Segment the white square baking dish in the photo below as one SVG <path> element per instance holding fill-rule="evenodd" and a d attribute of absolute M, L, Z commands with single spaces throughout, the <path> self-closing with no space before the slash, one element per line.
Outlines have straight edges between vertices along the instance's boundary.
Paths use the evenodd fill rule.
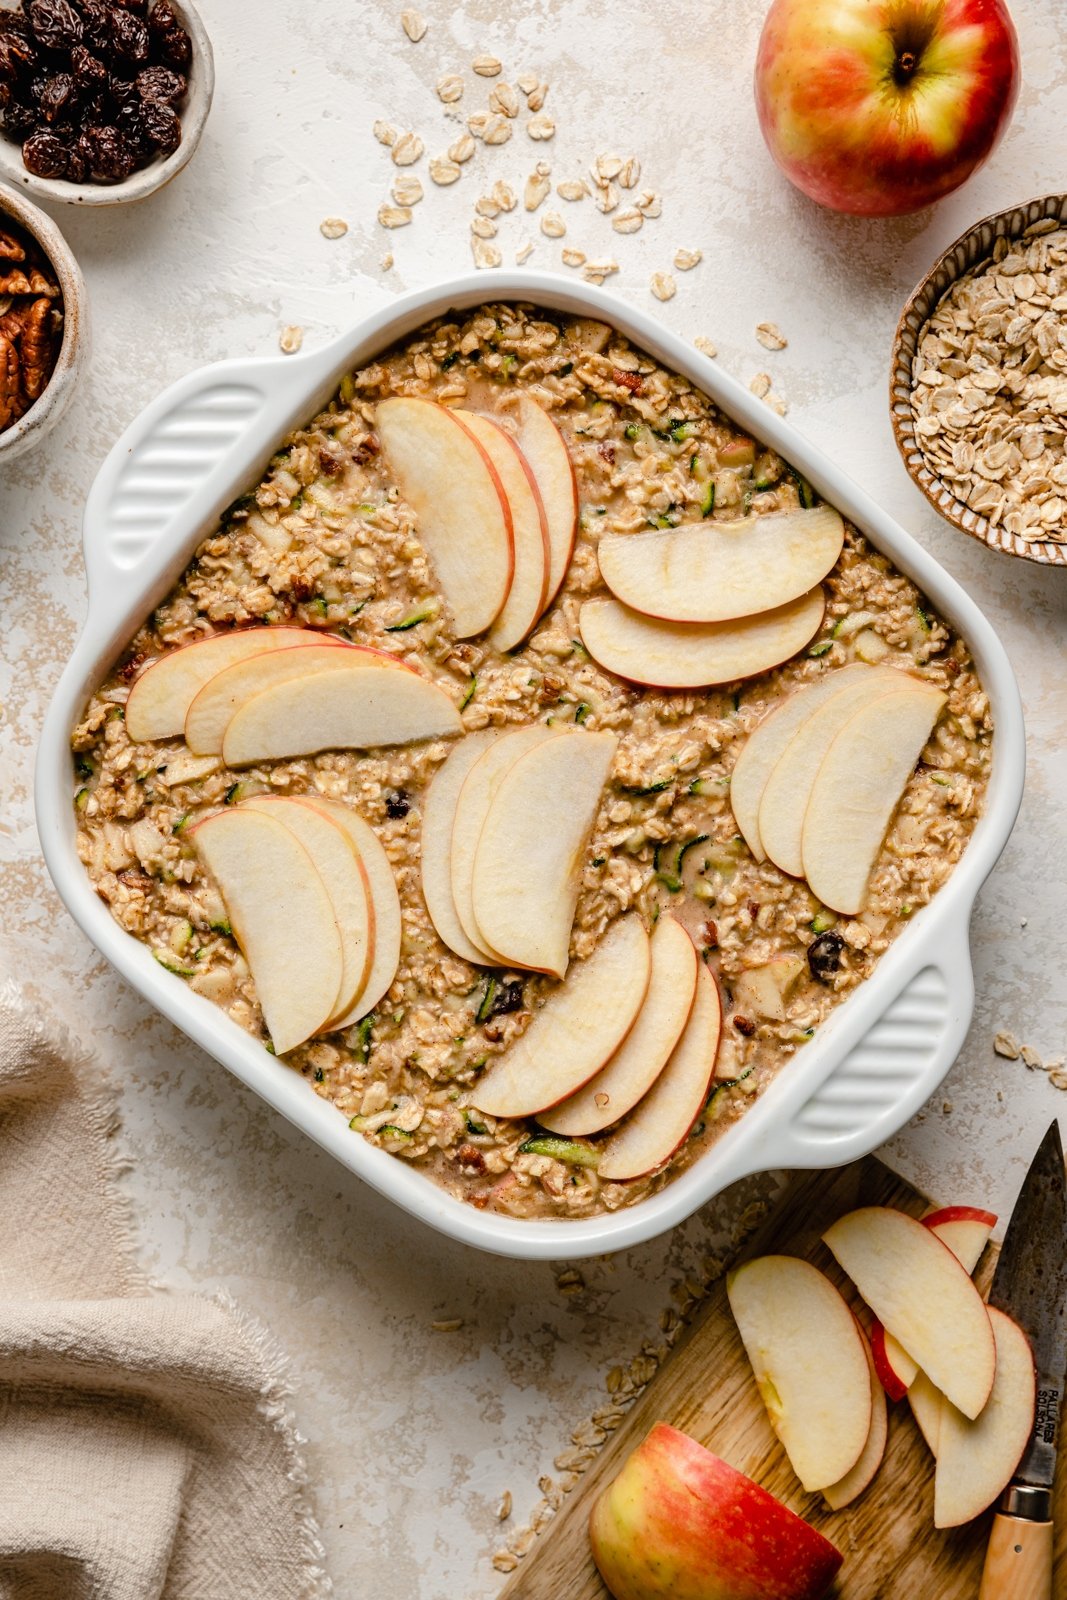
<path fill-rule="evenodd" d="M 1008 839 L 1021 800 L 1025 758 L 1023 714 L 1011 666 L 992 627 L 962 588 L 824 454 L 687 342 L 600 289 L 530 271 L 473 273 L 400 298 L 366 317 L 323 350 L 292 357 L 228 361 L 190 374 L 155 399 L 116 442 L 93 484 L 84 513 L 84 550 L 90 596 L 87 621 L 46 715 L 36 768 L 36 814 L 45 859 L 63 901 L 90 940 L 146 999 L 259 1095 L 378 1191 L 445 1234 L 485 1250 L 513 1257 L 571 1259 L 620 1249 L 657 1236 L 742 1177 L 774 1168 L 831 1168 L 866 1154 L 897 1133 L 939 1085 L 963 1042 L 974 1004 L 968 933 L 973 901 Z M 123 931 L 94 892 L 76 851 L 70 737 L 86 700 L 145 616 L 168 591 L 224 508 L 259 476 L 279 442 L 325 403 L 343 376 L 438 314 L 509 298 L 608 322 L 700 388 L 728 415 L 779 452 L 919 586 L 968 642 L 991 702 L 995 726 L 993 763 L 985 811 L 951 879 L 886 952 L 871 978 L 837 1009 L 755 1104 L 694 1164 L 653 1196 L 614 1214 L 573 1221 L 528 1221 L 492 1215 L 451 1197 L 422 1173 L 351 1133 L 344 1116 L 216 1007 L 164 972 L 147 947 Z"/>

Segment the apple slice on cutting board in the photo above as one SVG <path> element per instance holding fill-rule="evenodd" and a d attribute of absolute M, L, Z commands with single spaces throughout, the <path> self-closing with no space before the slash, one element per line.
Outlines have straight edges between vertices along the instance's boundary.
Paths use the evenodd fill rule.
<path fill-rule="evenodd" d="M 710 969 L 700 961 L 691 1009 L 678 1044 L 651 1087 L 603 1148 L 598 1165 L 599 1176 L 610 1181 L 625 1181 L 655 1171 L 679 1148 L 689 1134 L 706 1101 L 721 1033 L 721 1005 L 717 983 Z"/>
<path fill-rule="evenodd" d="M 834 739 L 817 774 L 804 818 L 802 846 L 803 870 L 811 891 L 823 904 L 840 913 L 854 915 L 865 907 L 870 875 L 896 807 L 944 705 L 946 696 L 931 686 L 917 682 L 884 695 L 858 709 Z"/>
<path fill-rule="evenodd" d="M 256 627 L 221 633 L 169 651 L 143 671 L 133 685 L 125 707 L 126 732 L 135 743 L 181 736 L 190 704 L 207 682 L 225 667 L 258 654 L 294 647 L 332 645 L 344 647 L 346 641 L 314 631 L 293 627 Z"/>
<path fill-rule="evenodd" d="M 729 1302 L 771 1422 L 804 1489 L 812 1493 L 838 1485 L 858 1464 L 870 1434 L 872 1414 L 872 1376 L 862 1333 L 851 1310 L 830 1280 L 808 1261 L 772 1254 L 746 1262 L 726 1277 Z"/>
<path fill-rule="evenodd" d="M 973 1274 L 997 1220 L 996 1215 L 987 1211 L 967 1206 L 953 1206 L 934 1210 L 921 1219 L 922 1225 L 932 1230 L 952 1251 L 968 1274 Z M 887 1334 L 876 1318 L 872 1327 L 872 1346 L 880 1379 L 888 1395 L 895 1400 L 902 1399 L 918 1375 L 919 1368 L 891 1335 Z"/>
<path fill-rule="evenodd" d="M 508 767 L 495 791 L 479 837 L 472 870 L 472 910 L 481 939 L 508 963 L 562 978 L 567 971 L 571 931 L 581 879 L 583 856 L 617 747 L 615 734 L 567 730 L 558 738 L 539 742 Z"/>
<path fill-rule="evenodd" d="M 511 508 L 493 460 L 478 439 L 445 407 L 423 398 L 392 397 L 378 403 L 376 423 L 386 459 L 402 494 L 418 518 L 418 535 L 430 558 L 441 592 L 451 609 L 456 637 L 468 638 L 489 629 L 503 608 L 511 585 L 514 566 L 514 537 Z"/>
<path fill-rule="evenodd" d="M 987 1403 L 976 1420 L 969 1420 L 943 1398 L 937 1442 L 934 1496 L 934 1523 L 940 1529 L 958 1526 L 979 1515 L 994 1502 L 1010 1482 L 1031 1437 L 1035 1412 L 1036 1388 L 1034 1361 L 1029 1341 L 1020 1327 L 997 1308 L 987 1310 L 996 1344 L 996 1377 Z"/>
<path fill-rule="evenodd" d="M 514 568 L 507 598 L 490 631 L 490 642 L 502 653 L 517 647 L 533 628 L 544 609 L 548 585 L 549 543 L 546 516 L 534 474 L 515 441 L 494 420 L 459 408 L 452 414 L 488 453 L 508 501 L 512 517 L 514 550 Z"/>
<path fill-rule="evenodd" d="M 965 1269 L 935 1233 L 912 1217 L 886 1207 L 864 1207 L 837 1220 L 822 1238 L 876 1317 L 934 1383 L 968 1418 L 979 1415 L 992 1389 L 996 1365 L 995 1341 L 986 1308 Z"/>
<path fill-rule="evenodd" d="M 340 829 L 330 817 L 298 798 L 276 795 L 259 795 L 242 802 L 241 809 L 257 811 L 280 820 L 306 849 L 324 882 L 334 911 L 342 952 L 342 977 L 335 1006 L 323 1029 L 327 1031 L 333 1018 L 346 1014 L 361 997 L 373 956 L 374 921 L 367 873 L 349 835 Z"/>
<path fill-rule="evenodd" d="M 460 789 L 453 820 L 450 851 L 451 891 L 459 924 L 473 947 L 482 951 L 482 960 L 489 964 L 506 965 L 505 957 L 489 947 L 479 930 L 474 911 L 473 892 L 473 870 L 478 843 L 493 800 L 507 770 L 524 754 L 542 742 L 563 736 L 564 729 L 535 724 L 497 735 L 470 768 Z"/>
<path fill-rule="evenodd" d="M 830 698 L 855 681 L 860 681 L 873 669 L 861 663 L 854 663 L 842 668 L 825 670 L 823 676 L 793 691 L 773 708 L 756 727 L 744 745 L 731 773 L 729 795 L 731 807 L 740 832 L 757 861 L 765 861 L 766 855 L 759 829 L 760 806 L 770 775 L 797 732 Z"/>
<path fill-rule="evenodd" d="M 341 988 L 343 969 L 342 947 L 331 900 L 320 873 L 305 847 L 279 819 L 242 807 L 210 816 L 189 830 L 189 837 L 220 890 L 235 937 L 249 963 L 265 1024 L 277 1055 L 282 1056 L 315 1034 L 332 1016 Z"/>
<path fill-rule="evenodd" d="M 422 807 L 421 850 L 421 876 L 423 895 L 431 920 L 440 938 L 455 953 L 473 964 L 496 963 L 496 957 L 471 941 L 464 930 L 457 913 L 452 887 L 452 837 L 459 795 L 474 763 L 501 737 L 494 729 L 487 729 L 467 736 L 453 748 L 445 762 L 433 777 Z"/>
<path fill-rule="evenodd" d="M 858 1460 L 850 1471 L 837 1483 L 822 1489 L 823 1497 L 830 1509 L 836 1511 L 842 1509 L 856 1499 L 871 1483 L 883 1459 L 888 1435 L 888 1419 L 885 1393 L 878 1381 L 869 1344 L 860 1327 L 859 1329 L 871 1379 L 871 1419 L 867 1440 Z"/>
<path fill-rule="evenodd" d="M 613 1054 L 634 1024 L 648 987 L 651 963 L 649 939 L 638 916 L 632 913 L 616 921 L 590 956 L 571 970 L 565 983 L 550 995 L 518 1040 L 492 1063 L 470 1097 L 475 1108 L 497 1117 L 531 1116 L 567 1097 L 594 1075 Z"/>
<path fill-rule="evenodd" d="M 586 650 L 602 668 L 632 682 L 663 688 L 698 688 L 745 679 L 783 663 L 806 645 L 818 630 L 824 614 L 825 598 L 821 587 L 788 604 L 753 617 L 719 624 L 689 624 L 668 622 L 644 616 L 613 599 L 596 598 L 585 601 L 579 613 L 579 628 Z"/>
<path fill-rule="evenodd" d="M 834 739 L 855 711 L 907 680 L 893 669 L 859 664 L 834 674 L 834 687 L 827 695 L 818 697 L 809 717 L 803 718 L 767 776 L 759 803 L 758 830 L 763 850 L 776 866 L 795 877 L 803 877 L 802 843 L 804 822 L 814 783 Z"/>
<path fill-rule="evenodd" d="M 632 1029 L 607 1064 L 577 1093 L 542 1115 L 539 1119 L 549 1131 L 571 1137 L 593 1134 L 615 1122 L 633 1108 L 658 1078 L 677 1045 L 692 1009 L 698 974 L 698 957 L 691 937 L 673 915 L 660 916 L 651 940 L 651 974 L 646 997 Z"/>
<path fill-rule="evenodd" d="M 385 851 L 373 828 L 350 806 L 314 793 L 300 796 L 300 803 L 312 806 L 335 823 L 348 837 L 361 860 L 366 873 L 373 916 L 373 949 L 370 967 L 363 988 L 354 1005 L 345 1014 L 330 1019 L 331 1032 L 346 1028 L 370 1012 L 391 986 L 397 974 L 401 954 L 402 924 L 401 909 L 393 870 Z"/>
<path fill-rule="evenodd" d="M 562 433 L 550 416 L 530 396 L 524 395 L 519 399 L 515 414 L 519 425 L 518 444 L 536 479 L 546 518 L 549 547 L 549 572 L 544 607 L 551 604 L 564 580 L 572 556 L 578 523 L 579 497 L 574 468 Z"/>
<path fill-rule="evenodd" d="M 928 1447 L 936 1459 L 938 1453 L 941 1417 L 944 1398 L 924 1374 L 919 1370 L 906 1392 L 913 1417 Z"/>
<path fill-rule="evenodd" d="M 843 547 L 844 525 L 841 516 L 828 505 L 741 518 L 735 521 L 686 523 L 674 530 L 604 537 L 596 550 L 603 579 L 616 598 L 636 611 L 671 622 L 720 623 L 778 608 L 815 588 L 833 567 Z"/>
<path fill-rule="evenodd" d="M 333 671 L 320 671 L 273 685 L 250 698 L 231 717 L 224 735 L 223 759 L 232 768 L 344 748 L 374 748 L 456 735 L 463 731 L 458 711 L 447 693 L 412 671 L 369 666 L 364 659 Z"/>
<path fill-rule="evenodd" d="M 341 649 L 322 642 L 311 647 L 296 650 L 286 648 L 256 654 L 227 666 L 213 676 L 193 698 L 186 714 L 184 730 L 186 742 L 194 755 L 222 754 L 226 729 L 234 713 L 254 695 L 278 683 L 340 667 L 349 672 L 361 664 L 371 668 L 389 667 L 407 671 L 406 665 L 380 652 L 349 644 Z"/>

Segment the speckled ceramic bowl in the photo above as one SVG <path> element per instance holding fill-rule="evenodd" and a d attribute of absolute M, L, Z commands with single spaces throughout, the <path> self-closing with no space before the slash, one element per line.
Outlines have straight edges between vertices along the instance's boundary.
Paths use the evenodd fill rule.
<path fill-rule="evenodd" d="M 38 399 L 18 421 L 0 432 L 0 466 L 29 450 L 57 424 L 69 406 L 79 374 L 88 356 L 89 328 L 87 293 L 78 263 L 56 224 L 31 201 L 0 184 L 0 218 L 9 217 L 34 239 L 54 270 L 63 298 L 64 322 L 61 345 L 49 382 Z"/>
<path fill-rule="evenodd" d="M 189 163 L 200 141 L 212 101 L 215 80 L 212 48 L 206 29 L 190 0 L 170 0 L 173 10 L 192 40 L 192 53 L 186 99 L 180 109 L 182 141 L 172 155 L 159 158 L 118 184 L 84 183 L 42 178 L 29 172 L 23 162 L 20 145 L 0 135 L 0 178 L 37 198 L 70 205 L 94 207 L 111 206 L 144 199 L 170 182 Z"/>
<path fill-rule="evenodd" d="M 961 276 L 990 255 L 998 238 L 1016 239 L 1032 224 L 1048 217 L 1067 224 L 1067 194 L 1053 194 L 984 218 L 967 231 L 943 254 L 913 292 L 905 306 L 894 338 L 890 383 L 891 421 L 896 442 L 911 478 L 938 512 L 957 528 L 1002 553 L 1045 564 L 1067 566 L 1067 543 L 1044 539 L 1028 539 L 990 523 L 986 515 L 971 508 L 926 464 L 916 437 L 911 402 L 913 364 L 922 330 L 941 298 Z"/>

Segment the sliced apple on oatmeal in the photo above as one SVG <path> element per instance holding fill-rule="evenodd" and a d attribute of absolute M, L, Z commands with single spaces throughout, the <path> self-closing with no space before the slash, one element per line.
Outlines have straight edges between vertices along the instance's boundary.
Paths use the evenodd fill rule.
<path fill-rule="evenodd" d="M 254 695 L 276 684 L 315 673 L 340 668 L 352 672 L 360 663 L 370 668 L 388 667 L 409 671 L 405 664 L 381 652 L 347 644 L 343 649 L 321 642 L 309 648 L 297 650 L 285 648 L 259 653 L 228 665 L 208 680 L 191 701 L 186 715 L 184 729 L 186 743 L 195 755 L 222 754 L 226 729 L 234 713 Z"/>
<path fill-rule="evenodd" d="M 651 974 L 646 997 L 633 1027 L 611 1059 L 583 1088 L 539 1117 L 543 1125 L 553 1132 L 573 1138 L 598 1132 L 623 1117 L 650 1089 L 671 1056 L 689 1017 L 696 989 L 698 957 L 691 937 L 673 915 L 660 916 L 651 940 Z"/>
<path fill-rule="evenodd" d="M 216 634 L 169 651 L 148 666 L 133 683 L 125 708 L 125 726 L 130 739 L 137 743 L 181 736 L 190 704 L 207 682 L 225 667 L 259 654 L 288 648 L 327 645 L 344 646 L 346 641 L 311 630 L 292 627 L 254 627 Z"/>
<path fill-rule="evenodd" d="M 945 695 L 932 686 L 913 680 L 908 686 L 893 690 L 859 708 L 834 739 L 816 776 L 804 818 L 802 847 L 803 871 L 813 894 L 825 905 L 842 914 L 855 915 L 865 907 L 871 873 L 896 808 L 945 703 Z"/>
<path fill-rule="evenodd" d="M 490 642 L 502 653 L 516 648 L 534 627 L 544 608 L 549 576 L 549 544 L 546 515 L 534 474 L 515 441 L 493 419 L 458 408 L 453 414 L 489 455 L 508 501 L 512 517 L 514 548 L 514 568 L 507 598 L 490 631 Z"/>
<path fill-rule="evenodd" d="M 700 961 L 691 1010 L 678 1043 L 656 1079 L 603 1148 L 598 1166 L 599 1176 L 610 1181 L 625 1181 L 655 1171 L 673 1155 L 689 1134 L 707 1098 L 721 1033 L 721 1005 L 717 983 L 710 969 Z"/>
<path fill-rule="evenodd" d="M 649 616 L 680 623 L 722 623 L 780 607 L 814 589 L 834 566 L 843 547 L 844 525 L 841 516 L 827 505 L 740 518 L 734 521 L 687 523 L 669 531 L 605 536 L 596 552 L 604 581 L 615 597 L 632 609 Z"/>
<path fill-rule="evenodd" d="M 343 970 L 342 948 L 330 895 L 307 849 L 279 819 L 242 807 L 214 814 L 189 830 L 189 837 L 222 896 L 233 933 L 249 964 L 266 1027 L 276 1053 L 283 1056 L 319 1031 L 332 1015 L 341 989 Z"/>
<path fill-rule="evenodd" d="M 335 671 L 320 671 L 278 683 L 255 694 L 234 713 L 226 728 L 222 753 L 227 766 L 236 767 L 339 749 L 391 746 L 462 733 L 462 722 L 454 703 L 442 689 L 413 671 L 370 666 L 362 659 Z"/>
<path fill-rule="evenodd" d="M 470 1095 L 474 1107 L 494 1117 L 521 1117 L 534 1115 L 568 1096 L 590 1079 L 615 1052 L 634 1024 L 647 990 L 651 967 L 650 942 L 638 915 L 631 913 L 617 920 L 590 956 L 573 968 L 566 979 L 534 1014 L 524 1034 L 493 1062 Z"/>
<path fill-rule="evenodd" d="M 579 628 L 586 650 L 602 668 L 632 682 L 663 688 L 699 688 L 742 680 L 781 664 L 805 646 L 820 628 L 826 601 L 821 587 L 783 606 L 753 617 L 717 624 L 674 623 L 647 617 L 611 598 L 593 598 L 581 605 Z"/>
<path fill-rule="evenodd" d="M 494 729 L 488 729 L 468 735 L 454 746 L 447 759 L 431 780 L 422 808 L 421 845 L 421 878 L 423 895 L 429 915 L 440 938 L 455 953 L 473 964 L 494 963 L 496 958 L 470 940 L 459 918 L 452 886 L 452 838 L 460 792 L 474 764 L 501 737 Z"/>
<path fill-rule="evenodd" d="M 416 514 L 419 537 L 431 561 L 441 591 L 451 611 L 456 636 L 469 638 L 490 628 L 505 605 L 514 570 L 514 539 L 511 509 L 498 472 L 487 450 L 446 407 L 429 400 L 410 397 L 391 397 L 378 403 L 376 422 L 385 457 L 403 496 Z"/>
<path fill-rule="evenodd" d="M 562 978 L 568 967 L 570 936 L 581 878 L 583 855 L 617 748 L 616 735 L 570 729 L 555 738 L 538 742 L 507 768 L 496 787 L 477 844 L 471 876 L 472 911 L 481 940 L 510 964 Z"/>
<path fill-rule="evenodd" d="M 564 580 L 573 552 L 578 523 L 579 499 L 576 475 L 563 435 L 549 414 L 526 394 L 519 398 L 515 413 L 519 427 L 517 442 L 536 479 L 546 518 L 549 546 L 549 567 L 545 607 L 551 604 Z"/>
<path fill-rule="evenodd" d="M 374 942 L 374 921 L 367 873 L 351 839 L 329 816 L 298 798 L 275 795 L 259 795 L 242 802 L 241 811 L 253 810 L 280 820 L 307 850 L 322 878 L 333 907 L 342 953 L 342 979 L 333 1011 L 323 1026 L 327 1031 L 333 1019 L 349 1012 L 362 994 L 370 969 Z"/>
<path fill-rule="evenodd" d="M 870 1434 L 873 1400 L 873 1381 L 862 1333 L 850 1308 L 829 1279 L 809 1262 L 780 1254 L 751 1259 L 727 1275 L 727 1297 L 771 1423 L 804 1489 L 813 1494 L 839 1484 L 858 1464 Z"/>

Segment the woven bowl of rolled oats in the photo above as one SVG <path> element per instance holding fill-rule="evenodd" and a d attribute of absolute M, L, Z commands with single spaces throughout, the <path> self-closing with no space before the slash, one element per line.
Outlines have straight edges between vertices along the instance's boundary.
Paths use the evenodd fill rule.
<path fill-rule="evenodd" d="M 1067 195 L 1051 195 L 981 220 L 946 251 L 907 301 L 896 333 L 891 370 L 891 419 L 898 448 L 913 480 L 942 516 L 958 528 L 999 551 L 1040 563 L 1067 566 Z"/>

